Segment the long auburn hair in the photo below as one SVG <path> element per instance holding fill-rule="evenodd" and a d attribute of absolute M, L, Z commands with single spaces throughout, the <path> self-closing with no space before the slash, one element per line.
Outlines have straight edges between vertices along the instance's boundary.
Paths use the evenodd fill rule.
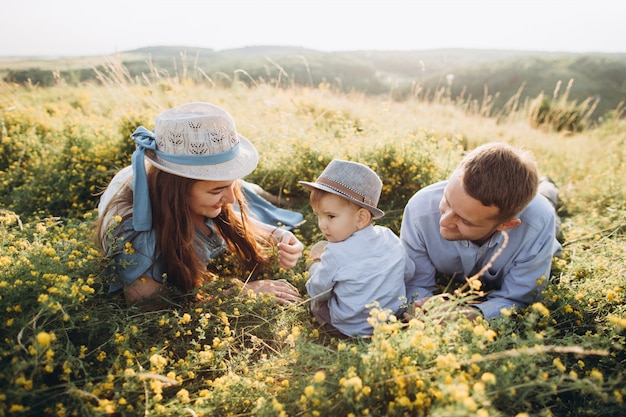
<path fill-rule="evenodd" d="M 172 285 L 184 293 L 199 286 L 208 275 L 207 267 L 198 256 L 194 248 L 196 238 L 195 227 L 192 221 L 189 200 L 190 189 L 198 180 L 191 179 L 168 173 L 151 166 L 147 174 L 152 209 L 153 225 L 156 236 L 156 248 L 161 253 L 167 275 L 167 283 Z M 271 241 L 251 222 L 247 213 L 247 204 L 238 181 L 234 187 L 234 195 L 240 207 L 240 214 L 235 211 L 231 204 L 225 204 L 217 218 L 213 219 L 217 232 L 225 241 L 229 249 L 249 271 L 256 266 L 263 268 L 269 264 Z M 107 210 L 113 207 L 132 207 L 133 193 L 129 186 L 122 188 L 108 205 Z M 102 221 L 107 216 L 101 216 L 98 231 L 107 226 Z M 132 215 L 131 210 L 127 210 L 126 219 Z"/>

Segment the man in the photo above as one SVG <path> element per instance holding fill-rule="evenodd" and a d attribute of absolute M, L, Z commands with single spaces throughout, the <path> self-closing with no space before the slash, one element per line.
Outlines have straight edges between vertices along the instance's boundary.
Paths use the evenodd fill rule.
<path fill-rule="evenodd" d="M 503 309 L 524 307 L 537 300 L 549 276 L 552 257 L 562 249 L 555 236 L 556 218 L 555 208 L 548 199 L 537 193 L 539 181 L 536 165 L 529 153 L 503 143 L 487 143 L 468 153 L 449 179 L 426 187 L 416 193 L 409 201 L 404 212 L 400 236 L 409 257 L 415 264 L 415 273 L 405 277 L 408 300 L 419 310 L 436 288 L 436 274 L 440 273 L 463 280 L 480 272 L 481 290 L 485 292 L 485 298 L 463 310 L 472 319 L 481 314 L 486 318 L 498 317 Z M 507 243 L 503 231 L 509 236 Z"/>

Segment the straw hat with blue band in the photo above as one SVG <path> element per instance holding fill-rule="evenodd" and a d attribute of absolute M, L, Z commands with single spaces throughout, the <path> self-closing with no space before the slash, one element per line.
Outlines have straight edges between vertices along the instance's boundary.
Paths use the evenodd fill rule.
<path fill-rule="evenodd" d="M 225 181 L 239 179 L 252 172 L 258 163 L 258 153 L 250 141 L 237 133 L 233 119 L 224 109 L 207 103 L 191 103 L 173 108 L 161 114 L 156 120 L 154 133 L 141 126 L 131 135 L 136 144 L 136 149 L 132 157 L 134 198 L 133 199 L 133 228 L 138 231 L 146 231 L 152 229 L 152 214 L 144 158 L 148 158 L 152 166 L 169 173 L 188 178 L 200 180 Z"/>

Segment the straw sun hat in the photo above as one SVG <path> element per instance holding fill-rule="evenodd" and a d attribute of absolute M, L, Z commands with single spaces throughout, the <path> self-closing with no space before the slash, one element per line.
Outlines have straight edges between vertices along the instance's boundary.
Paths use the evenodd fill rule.
<path fill-rule="evenodd" d="M 252 143 L 236 131 L 235 123 L 229 113 L 217 106 L 207 103 L 196 102 L 175 107 L 164 112 L 156 118 L 154 133 L 141 125 L 131 136 L 137 145 L 132 158 L 134 199 L 133 200 L 133 225 L 136 231 L 150 230 L 152 223 L 150 202 L 144 158 L 148 159 L 151 165 L 163 171 L 183 177 L 199 180 L 228 181 L 242 178 L 254 170 L 258 162 L 258 152 Z"/>
<path fill-rule="evenodd" d="M 221 181 L 241 178 L 251 173 L 257 165 L 259 157 L 257 151 L 252 143 L 237 132 L 233 119 L 225 110 L 212 104 L 196 102 L 182 105 L 168 110 L 159 115 L 155 122 L 154 135 L 157 150 L 147 150 L 146 155 L 152 165 L 166 172 L 193 179 Z M 176 156 L 182 156 L 179 161 Z"/>
<path fill-rule="evenodd" d="M 368 167 L 362 164 L 355 162 L 334 159 L 327 166 L 315 182 L 299 181 L 299 184 L 309 189 L 317 189 L 337 195 L 346 199 L 371 212 L 374 219 L 380 218 L 384 215 L 383 211 L 377 208 L 378 203 L 382 189 L 382 182 L 376 173 Z"/>

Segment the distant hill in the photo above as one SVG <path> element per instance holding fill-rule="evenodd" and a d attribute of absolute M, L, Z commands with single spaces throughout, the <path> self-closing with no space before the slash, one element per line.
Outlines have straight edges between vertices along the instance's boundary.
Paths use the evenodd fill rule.
<path fill-rule="evenodd" d="M 461 94 L 482 100 L 486 90 L 490 94 L 501 93 L 495 100 L 494 108 L 499 108 L 521 88 L 520 103 L 527 98 L 533 98 L 542 92 L 551 97 L 555 92 L 560 98 L 565 93 L 568 83 L 572 81 L 569 98 L 577 100 L 579 103 L 588 98 L 599 100 L 595 114 L 596 118 L 616 108 L 620 102 L 626 101 L 626 54 L 583 54 L 570 54 L 566 55 L 534 55 L 479 63 L 472 65 L 460 65 L 450 72 L 453 76 L 450 96 L 455 97 Z M 420 83 L 428 90 L 447 83 L 444 73 L 440 72 L 423 78 Z M 559 82 L 561 87 L 555 91 Z"/>
<path fill-rule="evenodd" d="M 569 97 L 580 102 L 590 97 L 601 99 L 594 116 L 598 117 L 615 108 L 626 99 L 626 54 L 585 54 L 518 51 L 451 49 L 412 51 L 362 51 L 322 52 L 304 48 L 284 46 L 256 46 L 220 51 L 210 49 L 179 46 L 155 46 L 122 52 L 115 56 L 46 59 L 40 58 L 18 59 L 0 58 L 0 75 L 5 81 L 15 83 L 31 83 L 46 86 L 55 84 L 59 75 L 69 84 L 96 80 L 94 68 L 102 72 L 107 72 L 107 63 L 120 61 L 132 77 L 151 74 L 167 77 L 189 77 L 199 82 L 209 82 L 219 85 L 229 85 L 236 81 L 248 84 L 267 83 L 282 87 L 297 85 L 318 86 L 323 82 L 340 91 L 359 91 L 369 94 L 390 94 L 394 99 L 401 100 L 419 90 L 423 97 L 433 96 L 440 88 L 449 88 L 450 97 L 463 97 L 482 100 L 486 92 L 495 97 L 493 109 L 498 109 L 522 88 L 520 102 L 527 98 L 535 98 L 541 91 L 551 96 L 557 84 L 561 80 L 561 95 L 570 80 L 574 79 Z M 448 85 L 448 74 L 454 75 Z M 52 71 L 57 71 L 56 79 Z"/>

